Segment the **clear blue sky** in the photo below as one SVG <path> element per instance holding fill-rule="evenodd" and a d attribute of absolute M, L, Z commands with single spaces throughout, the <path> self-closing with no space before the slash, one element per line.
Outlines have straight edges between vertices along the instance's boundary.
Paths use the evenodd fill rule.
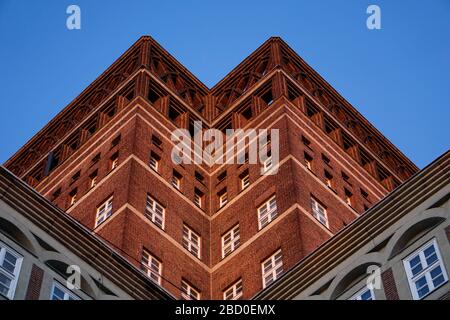
<path fill-rule="evenodd" d="M 386 136 L 421 168 L 450 148 L 450 0 L 413 1 L 369 1 L 349 0 L 307 1 L 262 0 L 254 1 L 233 0 L 211 1 L 154 1 L 148 0 L 106 1 L 96 0 L 48 1 L 0 0 L 0 164 L 6 160 L 88 85 L 142 35 L 151 35 L 208 86 L 212 86 L 270 36 L 280 36 Z M 380 5 L 382 13 L 382 30 L 371 31 L 366 28 L 366 8 L 371 4 Z M 66 30 L 66 7 L 71 4 L 80 5 L 82 13 L 82 30 Z"/>

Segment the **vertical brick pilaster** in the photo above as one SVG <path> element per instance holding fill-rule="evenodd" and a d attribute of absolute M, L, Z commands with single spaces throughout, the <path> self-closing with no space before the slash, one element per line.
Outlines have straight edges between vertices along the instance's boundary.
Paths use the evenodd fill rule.
<path fill-rule="evenodd" d="M 384 288 L 387 301 L 388 300 L 399 300 L 399 298 L 398 293 L 393 274 L 392 269 L 388 269 L 381 274 L 381 278 L 383 283 Z"/>
<path fill-rule="evenodd" d="M 42 284 L 44 272 L 42 269 L 33 264 L 26 294 L 25 299 L 26 300 L 39 300 L 40 292 Z"/>

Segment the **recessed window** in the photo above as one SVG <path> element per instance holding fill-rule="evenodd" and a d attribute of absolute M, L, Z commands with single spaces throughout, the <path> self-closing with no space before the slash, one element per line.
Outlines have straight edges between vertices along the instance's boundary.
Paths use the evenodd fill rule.
<path fill-rule="evenodd" d="M 221 208 L 226 205 L 228 201 L 228 197 L 226 189 L 222 190 L 218 195 L 219 199 L 219 207 Z"/>
<path fill-rule="evenodd" d="M 264 162 L 263 164 L 263 168 L 264 172 L 269 170 L 269 168 L 270 170 L 273 164 L 272 157 L 273 156 L 269 156 Z"/>
<path fill-rule="evenodd" d="M 237 300 L 242 297 L 243 293 L 242 279 L 239 279 L 239 280 L 225 290 L 224 289 L 223 296 L 224 300 Z"/>
<path fill-rule="evenodd" d="M 152 144 L 153 144 L 158 147 L 161 148 L 162 144 L 162 143 L 161 139 L 157 136 L 156 135 L 152 135 Z"/>
<path fill-rule="evenodd" d="M 328 165 L 330 165 L 331 161 L 330 160 L 326 155 L 322 154 L 322 159 L 324 162 L 325 163 Z"/>
<path fill-rule="evenodd" d="M 151 169 L 157 172 L 158 172 L 159 166 L 160 158 L 156 153 L 152 152 L 151 151 L 149 165 Z"/>
<path fill-rule="evenodd" d="M 161 285 L 162 265 L 162 263 L 157 259 L 151 255 L 148 251 L 144 250 L 142 256 L 141 264 L 143 269 L 151 280 L 160 285 Z"/>
<path fill-rule="evenodd" d="M 248 170 L 245 170 L 240 176 L 240 178 L 241 190 L 245 190 L 250 184 L 250 182 Z"/>
<path fill-rule="evenodd" d="M 241 113 L 243 117 L 247 120 L 250 120 L 252 117 L 252 111 L 251 107 L 249 107 L 246 109 Z"/>
<path fill-rule="evenodd" d="M 343 180 L 351 185 L 350 183 L 350 179 L 348 175 L 345 173 L 343 172 L 341 173 L 342 175 Z"/>
<path fill-rule="evenodd" d="M 415 300 L 418 300 L 423 298 L 441 286 L 448 281 L 448 277 L 436 240 L 434 239 L 422 247 L 409 256 L 403 261 L 409 284 L 412 295 Z"/>
<path fill-rule="evenodd" d="M 375 300 L 374 291 L 366 286 L 361 290 L 359 291 L 348 300 Z"/>
<path fill-rule="evenodd" d="M 269 258 L 266 260 L 261 264 L 262 268 L 262 274 L 263 288 L 265 288 L 271 284 L 280 277 L 283 273 L 283 269 L 282 254 L 281 250 L 279 250 Z"/>
<path fill-rule="evenodd" d="M 313 198 L 311 198 L 311 202 L 312 212 L 313 216 L 322 224 L 328 227 L 328 223 L 327 216 L 326 208 L 315 199 Z"/>
<path fill-rule="evenodd" d="M 306 146 L 310 148 L 311 147 L 311 143 L 309 139 L 307 139 L 303 134 L 301 137 L 302 143 Z"/>
<path fill-rule="evenodd" d="M 171 182 L 173 187 L 174 187 L 179 190 L 181 189 L 181 181 L 182 177 L 179 173 L 174 170 L 173 173 Z"/>
<path fill-rule="evenodd" d="M 239 224 L 238 224 L 231 229 L 222 236 L 222 258 L 224 258 L 233 252 L 240 244 L 240 235 Z"/>
<path fill-rule="evenodd" d="M 195 188 L 194 191 L 194 204 L 198 206 L 200 208 L 202 208 L 204 195 L 199 189 Z"/>
<path fill-rule="evenodd" d="M 99 206 L 97 208 L 95 227 L 99 226 L 102 223 L 113 214 L 113 197 L 111 197 Z"/>
<path fill-rule="evenodd" d="M 10 299 L 13 299 L 23 259 L 23 257 L 13 250 L 1 242 L 0 243 L 0 294 Z"/>
<path fill-rule="evenodd" d="M 196 180 L 202 183 L 204 183 L 204 179 L 203 175 L 202 175 L 197 171 L 195 171 L 195 176 Z"/>
<path fill-rule="evenodd" d="M 201 237 L 186 225 L 184 225 L 183 228 L 183 247 L 194 255 L 198 258 L 202 257 L 201 256 L 200 246 L 201 246 Z"/>
<path fill-rule="evenodd" d="M 345 196 L 345 202 L 348 204 L 346 205 L 352 206 L 353 204 L 353 195 L 348 189 L 344 188 Z"/>
<path fill-rule="evenodd" d="M 165 218 L 165 208 L 159 203 L 149 195 L 147 195 L 145 214 L 150 221 L 151 221 L 160 228 L 164 230 Z"/>
<path fill-rule="evenodd" d="M 200 292 L 197 290 L 192 286 L 186 282 L 187 281 L 182 280 L 181 287 L 181 297 L 185 300 L 200 300 Z"/>
<path fill-rule="evenodd" d="M 74 205 L 77 201 L 78 200 L 77 197 L 77 188 L 73 189 L 69 194 L 69 202 L 70 206 Z"/>
<path fill-rule="evenodd" d="M 369 201 L 369 196 L 368 192 L 364 191 L 366 190 L 360 189 L 361 196 L 365 199 Z"/>
<path fill-rule="evenodd" d="M 101 158 L 101 153 L 99 153 L 95 155 L 92 159 L 92 164 L 94 164 L 98 162 Z"/>
<path fill-rule="evenodd" d="M 112 155 L 114 156 L 111 156 L 110 161 L 110 170 L 113 170 L 118 167 L 119 161 L 119 153 L 117 152 Z"/>
<path fill-rule="evenodd" d="M 61 187 L 60 187 L 54 191 L 52 195 L 52 201 L 56 200 L 61 194 Z"/>
<path fill-rule="evenodd" d="M 312 171 L 312 167 L 313 159 L 309 154 L 305 152 L 304 155 L 304 162 L 305 166 L 308 170 Z"/>
<path fill-rule="evenodd" d="M 112 140 L 111 144 L 111 148 L 115 147 L 115 146 L 119 145 L 119 144 L 121 140 L 121 136 L 120 134 Z"/>
<path fill-rule="evenodd" d="M 331 189 L 333 189 L 333 176 L 326 170 L 324 170 L 324 172 L 325 184 Z"/>
<path fill-rule="evenodd" d="M 261 97 L 264 102 L 269 106 L 273 103 L 274 100 L 273 99 L 272 91 L 270 90 L 268 91 L 264 94 Z"/>
<path fill-rule="evenodd" d="M 71 179 L 71 183 L 72 183 L 79 179 L 81 174 L 81 171 L 77 171 L 72 177 Z"/>
<path fill-rule="evenodd" d="M 258 222 L 259 228 L 260 230 L 276 218 L 277 214 L 278 214 L 277 209 L 276 197 L 274 196 L 263 204 L 262 206 L 258 208 Z"/>
<path fill-rule="evenodd" d="M 227 172 L 225 171 L 223 172 L 220 174 L 219 174 L 217 178 L 218 182 L 219 183 L 225 180 L 227 176 Z"/>
<path fill-rule="evenodd" d="M 90 174 L 89 177 L 89 187 L 92 188 L 96 186 L 97 184 L 98 175 L 98 171 L 96 170 Z"/>
<path fill-rule="evenodd" d="M 171 106 L 169 106 L 168 116 L 171 121 L 176 122 L 179 116 L 180 116 L 180 112 L 173 107 Z"/>
<path fill-rule="evenodd" d="M 58 282 L 54 281 L 53 283 L 51 295 L 51 300 L 79 300 L 81 299 L 77 296 L 70 290 L 69 289 Z"/>

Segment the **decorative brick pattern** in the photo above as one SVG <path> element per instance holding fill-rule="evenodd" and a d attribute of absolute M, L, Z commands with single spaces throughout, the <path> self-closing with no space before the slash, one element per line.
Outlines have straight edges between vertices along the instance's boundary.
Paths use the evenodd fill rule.
<path fill-rule="evenodd" d="M 399 300 L 399 297 L 395 281 L 393 274 L 392 269 L 387 269 L 389 270 L 384 271 L 381 275 L 382 280 L 386 298 L 388 300 Z"/>
<path fill-rule="evenodd" d="M 25 300 L 39 300 L 40 294 L 44 273 L 43 269 L 40 268 L 33 264 L 29 282 L 25 298 Z"/>

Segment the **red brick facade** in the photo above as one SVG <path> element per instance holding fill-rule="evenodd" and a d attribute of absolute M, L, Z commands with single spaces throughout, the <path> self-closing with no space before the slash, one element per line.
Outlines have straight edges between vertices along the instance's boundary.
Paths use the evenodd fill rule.
<path fill-rule="evenodd" d="M 385 295 L 387 300 L 399 300 L 399 297 L 392 269 L 388 269 L 381 274 L 381 277 L 383 284 Z"/>
<path fill-rule="evenodd" d="M 31 272 L 27 290 L 26 293 L 25 300 L 38 300 L 40 296 L 40 292 L 42 284 L 44 273 L 44 271 L 40 268 L 33 264 Z"/>
<path fill-rule="evenodd" d="M 223 299 L 223 290 L 242 278 L 244 298 L 250 298 L 262 289 L 261 263 L 281 248 L 283 269 L 287 270 L 375 203 L 402 181 L 417 171 L 416 167 L 378 132 L 283 42 L 275 37 L 268 41 L 212 89 L 208 89 L 151 39 L 145 37 L 139 41 L 101 77 L 12 158 L 5 165 L 34 186 L 38 191 L 114 246 L 139 267 L 144 248 L 162 263 L 162 286 L 179 298 L 181 281 L 186 281 L 199 291 L 202 299 Z M 277 175 L 265 176 L 260 173 L 261 164 L 225 165 L 175 165 L 171 160 L 172 143 L 169 137 L 175 128 L 190 128 L 193 120 L 201 120 L 206 128 L 247 128 L 280 129 L 280 166 Z M 257 208 L 272 196 L 276 197 L 278 217 L 262 230 L 258 230 Z M 145 216 L 147 194 L 165 208 L 165 225 L 163 231 Z M 222 260 L 222 236 L 238 223 L 240 231 L 240 247 Z M 183 248 L 183 228 L 184 224 L 201 237 L 201 254 L 199 259 Z M 113 196 L 113 215 L 95 229 L 97 206 Z M 329 226 L 324 226 L 311 215 L 311 196 L 326 207 Z M 180 191 L 170 185 L 174 170 L 182 176 Z M 239 177 L 248 170 L 250 186 L 242 191 Z M 226 189 L 229 202 L 219 209 L 218 193 Z M 193 204 L 195 189 L 203 194 L 202 209 Z M 149 167 L 151 153 L 159 158 L 158 173 Z M 305 167 L 305 154 L 313 158 L 311 171 Z M 118 154 L 118 166 L 111 171 L 111 159 Z M 325 175 L 333 177 L 331 189 L 325 183 Z M 96 185 L 91 188 L 91 178 L 96 172 Z M 76 190 L 76 203 L 69 204 Z M 351 192 L 351 207 L 346 203 Z M 62 133 L 58 126 L 68 126 Z"/>

